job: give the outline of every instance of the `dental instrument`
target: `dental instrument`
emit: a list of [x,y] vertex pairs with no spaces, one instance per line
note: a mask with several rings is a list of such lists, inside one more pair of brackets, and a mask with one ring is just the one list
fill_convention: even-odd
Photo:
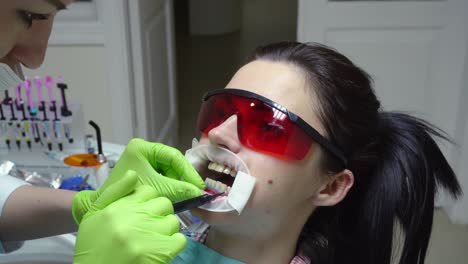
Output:
[[57,84],[57,88],[59,88],[61,92],[61,97],[62,101],[61,112],[62,117],[67,117],[72,115],[72,113],[69,109],[67,103],[65,94],[65,90],[68,88],[67,84],[63,83],[63,81],[62,77],[59,77],[59,80]]
[[37,75],[34,79],[34,85],[36,86],[39,103],[38,106],[41,111],[43,110],[44,104],[45,103],[43,99],[42,93],[42,89],[43,83],[40,77],[38,76]]
[[3,110],[3,102],[0,102],[0,120],[4,121],[5,119],[4,113]]
[[218,197],[224,194],[225,193],[220,193],[212,195],[206,194],[193,198],[182,201],[181,202],[173,203],[174,213],[175,214],[177,214],[188,210],[193,209],[208,203],[214,200]]
[[57,121],[53,121],[53,127],[54,135],[58,144],[59,151],[63,151],[63,144],[61,138],[60,128],[60,124]]
[[47,121],[49,120],[47,116],[47,110],[45,106],[45,102],[43,101],[41,101],[41,106],[39,107],[39,111],[40,109],[43,113],[43,121]]
[[43,123],[42,121],[43,127],[43,135],[47,142],[47,146],[49,151],[52,151],[52,142],[50,130],[50,125],[49,121],[44,121]]
[[17,150],[21,150],[21,136],[20,138],[22,127],[21,122],[17,122],[13,131],[14,132],[13,136],[14,135],[17,148],[19,149]]
[[24,102],[21,100],[19,104],[19,109],[17,110],[20,110],[22,114],[22,121],[26,121],[27,120],[25,111]]
[[89,123],[95,130],[96,132],[96,136],[98,148],[98,152],[97,159],[100,163],[105,163],[107,160],[103,152],[102,143],[101,133],[100,128],[94,121],[90,120]]
[[17,136],[15,139],[17,148],[19,149],[17,150],[21,150],[21,141],[20,137]]
[[10,144],[11,140],[10,141],[11,128],[13,123],[12,122],[8,122],[7,130],[6,131],[5,142],[9,151],[11,148]]
[[46,76],[44,81],[44,85],[47,87],[49,102],[49,110],[54,112],[54,116],[55,116],[54,120],[56,121],[58,120],[57,116],[56,107],[56,101],[54,100],[53,89],[53,78],[50,76]]
[[30,116],[31,126],[35,143],[41,143],[42,146],[43,144],[43,142],[42,142],[39,128],[37,120],[37,109],[33,108],[30,111]]
[[53,111],[54,115],[54,117],[53,121],[60,121],[59,117],[58,119],[57,110],[56,103],[57,102],[53,101],[51,102],[50,103],[50,111]]
[[23,83],[24,89],[25,87],[26,94],[26,98],[28,106],[28,109],[30,112],[33,111],[34,107],[34,104],[32,98],[32,85],[30,80],[28,79],[26,79]]
[[63,124],[65,137],[71,145],[74,141],[74,140],[71,136],[71,129],[69,124]]
[[[29,121],[25,121],[27,122],[24,122],[24,129],[26,137],[26,142],[29,150],[31,151],[32,149],[31,137],[30,132],[31,134]],[[24,105],[23,108],[24,110]]]
[[10,97],[8,92],[6,89],[5,93],[5,97],[3,101],[4,106],[5,105],[9,105],[10,107],[11,114],[10,121],[16,121],[17,119],[15,115],[14,105],[13,100],[14,99]]
[[20,110],[20,103],[22,102],[21,93],[21,87],[22,87],[21,83],[16,86],[16,96],[17,110]]
[[5,137],[5,142],[7,146],[8,150],[11,150],[10,141],[10,137],[8,136]]
[[47,88],[49,100],[49,102],[51,102],[55,101],[54,98],[52,88],[53,90],[53,78],[50,76],[48,75],[45,77],[44,84]]

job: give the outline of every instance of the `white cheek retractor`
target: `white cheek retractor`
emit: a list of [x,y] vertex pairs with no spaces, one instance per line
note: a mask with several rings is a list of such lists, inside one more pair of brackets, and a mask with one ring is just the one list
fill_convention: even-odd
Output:
[[202,209],[213,212],[225,212],[236,211],[241,214],[251,195],[255,186],[256,179],[250,175],[250,173],[245,163],[234,153],[224,148],[211,145],[199,144],[195,138],[192,143],[192,148],[186,151],[185,155],[197,171],[203,171],[207,165],[207,161],[222,161],[227,166],[237,169],[237,174],[227,197],[222,197],[200,207]]

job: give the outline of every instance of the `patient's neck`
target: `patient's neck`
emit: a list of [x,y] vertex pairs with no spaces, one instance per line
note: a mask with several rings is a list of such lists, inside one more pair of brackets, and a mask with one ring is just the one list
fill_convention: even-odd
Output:
[[212,226],[206,241],[207,246],[225,256],[247,263],[267,263],[271,264],[278,263],[289,263],[296,254],[297,243],[301,230],[309,214],[304,214],[304,216],[299,218],[297,213],[294,218],[289,219],[285,219],[272,225],[264,224],[263,220],[248,226],[225,227]]

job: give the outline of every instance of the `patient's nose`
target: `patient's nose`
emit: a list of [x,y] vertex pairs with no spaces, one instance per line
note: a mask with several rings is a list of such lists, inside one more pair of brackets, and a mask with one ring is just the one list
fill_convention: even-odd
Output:
[[219,145],[224,147],[235,153],[239,152],[241,148],[241,144],[238,136],[237,123],[237,119],[238,121],[237,115],[233,115],[223,122],[223,123],[209,131],[208,136],[209,139],[212,144]]

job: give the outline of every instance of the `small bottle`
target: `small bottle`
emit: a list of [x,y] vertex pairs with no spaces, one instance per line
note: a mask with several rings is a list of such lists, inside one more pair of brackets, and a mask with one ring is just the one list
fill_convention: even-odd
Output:
[[89,134],[85,135],[85,149],[88,154],[94,154],[96,149],[95,146],[93,138],[93,135]]

